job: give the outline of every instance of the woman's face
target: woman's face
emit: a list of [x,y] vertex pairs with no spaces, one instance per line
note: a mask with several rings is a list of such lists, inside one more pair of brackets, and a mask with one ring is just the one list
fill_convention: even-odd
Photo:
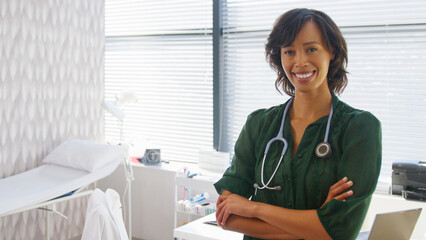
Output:
[[281,60],[282,66],[288,78],[294,87],[296,94],[299,92],[316,92],[320,93],[326,89],[328,93],[327,75],[330,61],[333,57],[331,53],[326,48],[322,40],[321,32],[314,21],[307,21],[302,27],[300,31],[296,36],[293,42],[290,46],[285,46],[281,48]]

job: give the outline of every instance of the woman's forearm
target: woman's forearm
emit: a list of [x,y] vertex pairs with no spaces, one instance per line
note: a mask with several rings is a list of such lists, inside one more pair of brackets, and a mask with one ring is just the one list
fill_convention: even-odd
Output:
[[296,237],[289,233],[283,230],[273,226],[259,219],[255,218],[249,218],[243,217],[236,215],[231,215],[226,223],[222,228],[242,233],[246,235],[258,238],[265,239],[297,239]]
[[[218,197],[216,217],[219,226],[226,225],[231,216],[237,216],[249,219],[258,219],[273,227],[280,229],[279,233],[289,234],[289,237],[293,237],[297,239],[331,239],[319,219],[316,210],[294,210],[263,203],[251,201],[239,195],[228,193],[227,192]],[[231,225],[228,229],[244,233],[248,235],[253,234],[246,231],[254,231],[254,233],[268,233],[266,232],[262,232],[263,228],[258,228],[251,221],[249,222],[243,222],[239,224]]]
[[[299,239],[331,239],[327,232],[320,221],[316,210],[300,210],[288,209],[263,203],[251,201],[245,198],[231,192],[224,190],[217,200],[217,207],[216,218],[219,225],[232,230],[244,233],[251,236],[257,236],[260,238],[268,238],[272,239],[279,235],[278,239],[286,239],[296,238]],[[348,181],[347,176],[331,186],[326,200],[324,204],[334,199],[341,201],[353,195],[353,191],[346,191],[353,186],[352,181]],[[267,237],[264,235],[254,235],[257,234],[267,234],[272,233],[274,234]],[[232,217],[232,223],[227,224],[227,221]],[[278,234],[286,234],[281,236]]]
[[255,203],[253,209],[253,214],[263,221],[273,226],[289,233],[298,238],[305,239],[331,239],[331,238],[326,231],[323,226],[318,217],[316,210],[300,210],[288,209],[280,207],[262,203]]

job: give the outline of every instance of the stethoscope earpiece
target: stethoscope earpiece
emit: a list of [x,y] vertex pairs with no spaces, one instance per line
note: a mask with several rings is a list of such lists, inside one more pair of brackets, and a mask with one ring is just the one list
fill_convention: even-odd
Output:
[[322,158],[326,158],[330,156],[331,154],[331,147],[329,143],[327,142],[320,142],[315,149],[315,153],[317,157]]

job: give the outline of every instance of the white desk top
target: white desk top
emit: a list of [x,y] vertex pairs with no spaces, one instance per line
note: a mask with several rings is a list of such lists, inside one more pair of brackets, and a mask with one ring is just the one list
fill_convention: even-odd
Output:
[[231,231],[224,230],[220,227],[203,223],[209,221],[215,221],[215,213],[213,213],[182,226],[174,229],[174,237],[179,239],[194,240],[221,240],[225,239],[230,240],[243,240],[243,234]]
[[[174,237],[179,239],[192,240],[243,240],[243,234],[231,231],[224,230],[220,227],[203,223],[209,221],[215,221],[215,213],[213,213],[175,229],[174,230]],[[367,239],[369,233],[360,233],[357,239]],[[410,239],[426,239],[426,238],[412,238]]]

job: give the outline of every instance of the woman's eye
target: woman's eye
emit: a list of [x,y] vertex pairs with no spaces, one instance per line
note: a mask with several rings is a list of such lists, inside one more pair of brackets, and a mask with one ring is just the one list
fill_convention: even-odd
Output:
[[286,50],[288,51],[284,51],[284,55],[290,55],[294,54],[294,51],[290,50]]
[[315,48],[310,48],[306,51],[309,52],[315,52],[318,50]]

